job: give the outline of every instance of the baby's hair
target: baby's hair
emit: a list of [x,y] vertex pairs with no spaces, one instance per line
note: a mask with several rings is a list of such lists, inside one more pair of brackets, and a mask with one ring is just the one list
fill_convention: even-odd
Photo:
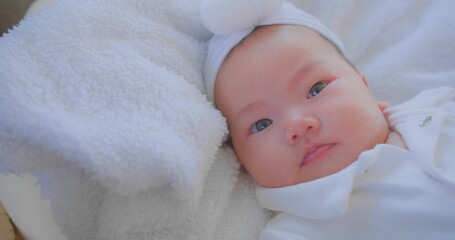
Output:
[[[356,66],[348,59],[339,47],[338,47],[331,41],[326,37],[315,31],[316,33],[333,46],[341,57],[357,72],[358,72],[358,70]],[[235,45],[227,55],[224,61],[226,61],[230,56],[234,49],[241,45],[245,42],[245,40],[251,36],[256,36],[256,30],[257,30],[264,27],[271,26],[269,25],[261,25],[259,26],[258,26],[248,35],[243,38],[239,43]]]

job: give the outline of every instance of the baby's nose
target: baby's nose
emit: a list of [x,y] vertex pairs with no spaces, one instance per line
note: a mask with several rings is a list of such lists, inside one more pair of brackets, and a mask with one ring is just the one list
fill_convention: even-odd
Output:
[[286,132],[286,139],[289,144],[294,144],[304,137],[309,133],[317,130],[320,126],[320,121],[315,116],[309,115],[298,115],[292,117],[288,120]]

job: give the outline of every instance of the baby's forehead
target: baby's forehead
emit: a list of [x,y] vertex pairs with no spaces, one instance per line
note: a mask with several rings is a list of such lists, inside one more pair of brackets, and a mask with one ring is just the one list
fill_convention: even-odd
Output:
[[[299,45],[304,45],[309,41],[306,41],[310,38],[315,39],[321,43],[327,44],[327,46],[333,50],[336,55],[340,56],[347,62],[355,69],[357,69],[352,62],[347,58],[342,49],[324,36],[319,33],[312,28],[300,25],[286,24],[276,24],[272,25],[258,26],[234,48],[234,50],[237,46],[246,45],[245,41],[246,42],[253,42],[254,40],[263,41],[273,36],[277,39],[285,41],[287,37],[290,41],[297,41]],[[274,35],[273,32],[280,32],[286,34],[278,34]]]
[[232,53],[243,49],[261,51],[270,51],[273,50],[269,48],[265,49],[262,49],[267,43],[273,47],[288,48],[310,45],[315,42],[322,43],[337,49],[337,47],[331,42],[312,29],[304,26],[299,25],[278,24],[272,25],[260,26],[256,28],[248,35],[244,38],[234,47],[233,47],[224,60],[222,64],[224,64],[230,57]]

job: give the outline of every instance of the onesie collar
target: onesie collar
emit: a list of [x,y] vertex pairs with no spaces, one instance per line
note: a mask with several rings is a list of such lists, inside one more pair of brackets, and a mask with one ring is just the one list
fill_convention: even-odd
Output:
[[353,189],[355,188],[356,182],[369,168],[377,158],[378,151],[376,148],[372,150],[364,152],[360,155],[359,159],[344,169],[334,174],[308,182],[290,186],[277,188],[272,188],[256,187],[256,196],[261,206],[274,211],[285,212],[293,215],[297,215],[304,218],[313,219],[325,219],[338,217],[343,215],[347,210],[350,196]]

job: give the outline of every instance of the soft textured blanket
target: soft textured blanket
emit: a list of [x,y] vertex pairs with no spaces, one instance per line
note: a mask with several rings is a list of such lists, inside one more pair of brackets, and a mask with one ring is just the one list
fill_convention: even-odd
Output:
[[[220,146],[226,131],[224,119],[205,98],[200,71],[209,34],[199,21],[199,0],[79,0],[57,0],[54,4],[23,20],[17,27],[0,39],[0,173],[31,174],[36,175],[44,197],[50,199],[53,216],[67,239],[254,239],[271,214],[258,207],[253,194],[254,185],[247,176],[238,172],[239,165],[231,149]],[[341,36],[346,46],[348,56],[366,75],[378,99],[397,103],[426,88],[440,86],[455,86],[455,20],[452,16],[455,2],[448,0],[378,1],[350,0],[293,0],[296,4],[319,18]]]

